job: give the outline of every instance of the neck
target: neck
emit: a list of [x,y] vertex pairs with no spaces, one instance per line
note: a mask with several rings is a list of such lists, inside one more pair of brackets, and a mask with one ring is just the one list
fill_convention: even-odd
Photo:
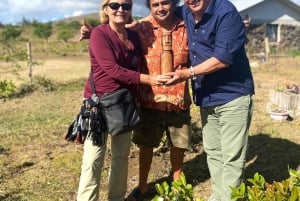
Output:
[[200,22],[202,19],[203,15],[201,14],[194,14],[194,18],[196,23]]
[[109,24],[112,30],[115,31],[118,35],[122,35],[127,34],[127,32],[125,28],[125,25],[121,24],[110,24],[112,23]]
[[161,27],[163,30],[170,31],[174,28],[176,20],[176,17],[174,16],[172,17],[169,18],[169,19],[162,23],[162,22],[159,23],[158,21],[158,23]]

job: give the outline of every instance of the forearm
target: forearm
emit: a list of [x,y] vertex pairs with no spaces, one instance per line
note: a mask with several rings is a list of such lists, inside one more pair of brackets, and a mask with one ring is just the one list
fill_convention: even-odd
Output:
[[140,74],[140,83],[142,84],[151,85],[151,76],[146,74]]
[[193,69],[194,73],[195,76],[200,75],[204,75],[212,73],[224,68],[228,67],[229,64],[225,62],[223,62],[213,57],[209,59],[195,66],[194,65],[192,69],[185,69],[181,70],[180,75],[182,77],[188,78],[192,77],[192,71]]

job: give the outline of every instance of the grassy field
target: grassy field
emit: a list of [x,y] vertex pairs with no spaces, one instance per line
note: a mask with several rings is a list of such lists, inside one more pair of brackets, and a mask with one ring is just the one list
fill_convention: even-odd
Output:
[[[0,200],[7,201],[74,201],[76,194],[80,171],[82,147],[65,141],[64,136],[68,126],[78,112],[81,101],[83,84],[89,72],[88,54],[79,56],[55,57],[42,59],[42,64],[34,67],[33,72],[34,76],[39,76],[49,79],[54,90],[50,91],[40,89],[21,98],[16,98],[0,102]],[[259,172],[266,177],[267,181],[280,181],[288,177],[288,167],[300,170],[300,118],[295,116],[292,121],[276,122],[271,120],[267,110],[270,102],[269,91],[283,85],[300,84],[300,57],[295,58],[272,58],[267,62],[263,63],[259,60],[251,59],[252,69],[254,75],[256,91],[254,111],[250,134],[249,156],[247,161],[246,178],[252,177],[255,172]],[[194,141],[192,150],[186,153],[185,172],[189,182],[193,184],[196,196],[207,198],[210,192],[210,180],[200,139]],[[153,163],[153,169],[150,176],[150,182],[160,182],[168,177],[169,166],[168,150],[155,155]],[[28,70],[25,62],[18,70],[18,77],[13,73],[9,64],[4,62],[0,62],[0,79],[11,79],[20,85],[28,80]],[[132,152],[130,156],[130,168],[128,186],[128,192],[137,185],[137,148],[132,146]],[[201,135],[201,127],[199,123],[197,106],[192,106],[193,121],[194,125],[193,132],[195,139],[199,139]],[[107,162],[104,167],[102,189],[105,187],[109,163]],[[101,193],[101,200],[105,200],[105,189]]]

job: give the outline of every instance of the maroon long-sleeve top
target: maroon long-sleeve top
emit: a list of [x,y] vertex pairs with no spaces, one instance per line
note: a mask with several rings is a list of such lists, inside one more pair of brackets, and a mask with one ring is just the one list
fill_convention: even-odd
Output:
[[[135,70],[132,61],[134,53],[140,60],[139,56],[140,52],[139,38],[137,33],[131,30],[127,30],[128,32],[128,38],[134,45],[133,49],[128,49],[125,45],[119,38],[116,33],[112,30],[108,24],[104,24],[93,28],[90,38],[90,47],[89,51],[90,55],[90,61],[92,69],[95,86],[96,91],[97,95],[101,97],[105,93],[112,92],[118,89],[126,87],[130,89],[135,90],[140,83],[140,73]],[[92,95],[92,91],[90,83],[90,79],[87,79],[84,89],[84,97],[87,98]]]

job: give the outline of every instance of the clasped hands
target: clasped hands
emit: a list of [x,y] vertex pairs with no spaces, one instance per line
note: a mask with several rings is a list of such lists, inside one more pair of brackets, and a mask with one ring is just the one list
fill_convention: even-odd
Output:
[[[188,72],[184,69],[179,69],[181,70],[177,70],[174,72],[169,72],[164,74],[158,75],[151,75],[150,78],[151,85],[156,86],[169,86],[174,85],[178,83],[182,82],[190,78],[190,74],[188,70]],[[90,34],[93,28],[92,26],[88,24],[83,20],[80,32],[81,33],[79,41],[90,38]],[[132,25],[128,25],[126,26],[132,27],[136,26],[140,23],[137,22],[135,23],[130,24]]]
[[174,72],[169,72],[164,74],[158,75],[152,75],[151,78],[151,84],[157,86],[169,86],[174,85],[181,82],[186,81],[189,77],[190,76],[185,74],[184,70],[177,70]]

